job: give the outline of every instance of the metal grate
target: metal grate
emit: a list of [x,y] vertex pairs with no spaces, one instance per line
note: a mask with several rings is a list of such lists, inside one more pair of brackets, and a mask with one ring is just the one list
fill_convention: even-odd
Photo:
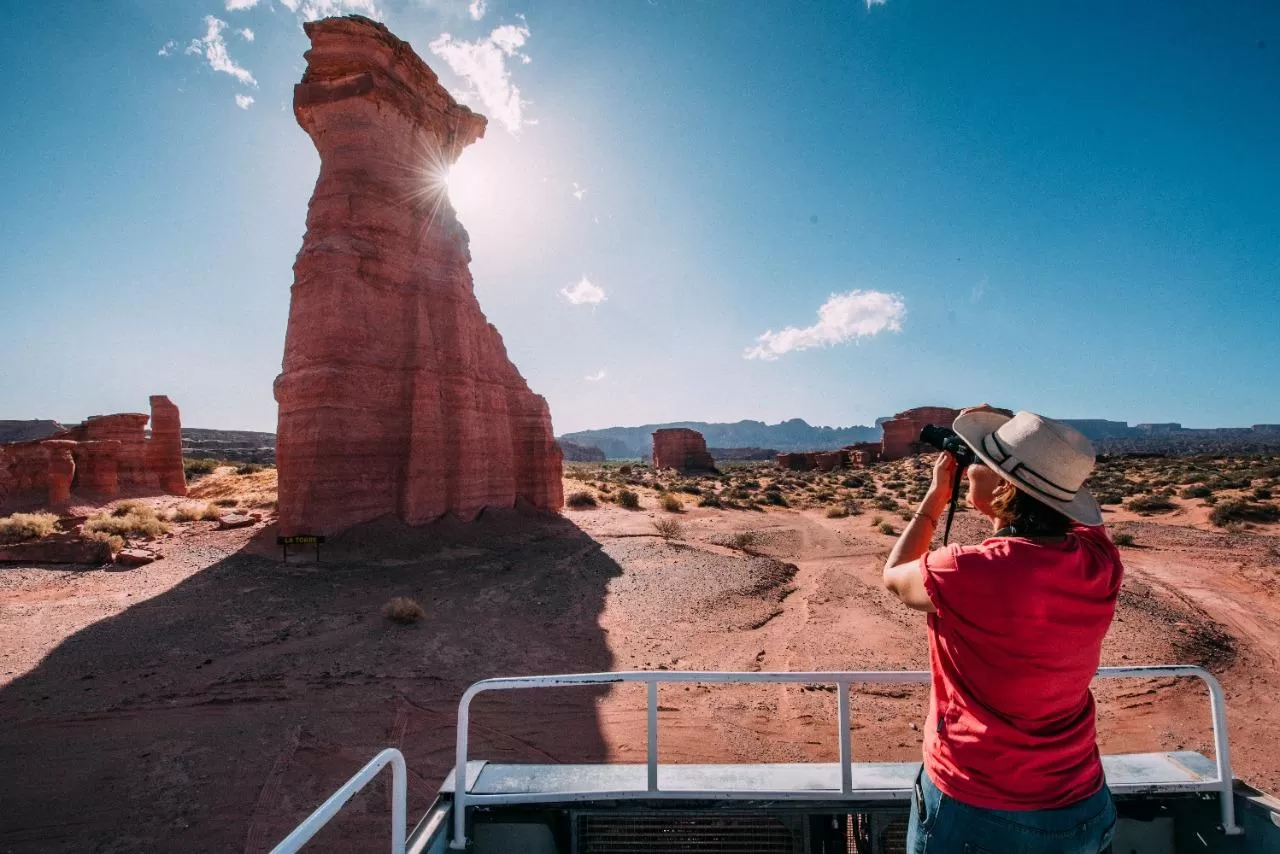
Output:
[[677,812],[582,814],[576,816],[576,854],[656,854],[670,852],[696,852],[700,854],[805,854],[804,838],[799,821],[755,813],[704,813]]

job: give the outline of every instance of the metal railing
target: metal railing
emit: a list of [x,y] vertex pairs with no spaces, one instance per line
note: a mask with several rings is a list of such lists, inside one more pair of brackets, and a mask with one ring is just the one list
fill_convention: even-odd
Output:
[[407,826],[407,771],[404,758],[400,751],[394,748],[386,748],[378,754],[331,796],[272,850],[270,854],[293,854],[298,851],[326,824],[337,814],[354,795],[368,784],[389,763],[392,768],[392,823],[391,846],[392,854],[405,854]]
[[[658,783],[658,685],[662,683],[703,683],[834,684],[837,688],[841,789],[807,789],[803,791],[715,790],[716,799],[778,799],[839,800],[853,797],[850,733],[849,689],[852,684],[928,683],[929,671],[728,672],[631,671],[485,679],[470,686],[460,699],[456,737],[456,765],[454,774],[453,833],[449,846],[456,850],[466,848],[465,822],[468,805],[526,803],[571,799],[576,793],[606,800],[665,798],[694,799],[707,796],[706,792],[659,789]],[[521,793],[481,794],[468,792],[467,767],[470,704],[476,696],[489,691],[630,683],[645,683],[647,688],[647,788],[602,792],[557,792],[551,795]],[[1219,793],[1223,832],[1231,836],[1242,832],[1236,823],[1223,691],[1215,677],[1202,667],[1187,665],[1099,668],[1097,678],[1195,677],[1203,681],[1209,690],[1217,780],[1185,784],[1169,783],[1168,790],[1215,791]]]

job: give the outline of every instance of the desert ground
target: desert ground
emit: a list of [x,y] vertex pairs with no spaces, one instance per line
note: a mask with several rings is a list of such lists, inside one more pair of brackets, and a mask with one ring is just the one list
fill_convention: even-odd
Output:
[[[421,815],[451,764],[456,701],[468,683],[488,676],[624,669],[723,670],[926,669],[924,617],[899,605],[879,585],[882,562],[930,473],[928,460],[912,459],[856,471],[793,473],[762,464],[733,465],[717,476],[683,477],[637,465],[569,464],[564,485],[571,504],[558,516],[488,511],[476,523],[441,522],[418,529],[375,522],[326,543],[318,565],[307,552],[282,562],[271,517],[274,473],[219,468],[195,481],[190,498],[143,501],[160,525],[138,539],[163,558],[140,568],[0,565],[0,851],[266,851],[380,748],[398,745],[409,760],[411,819]],[[1280,734],[1279,525],[1270,489],[1280,490],[1278,459],[1118,460],[1101,466],[1093,482],[1126,562],[1126,578],[1103,664],[1196,663],[1210,667],[1225,685],[1236,774],[1262,789],[1280,789],[1273,748]],[[660,693],[662,761],[835,760],[835,695],[816,686],[671,686]],[[526,761],[643,760],[645,723],[641,688],[491,694],[476,705],[473,757]],[[1207,697],[1192,680],[1099,682],[1100,738],[1105,752],[1187,748],[1210,753]],[[926,688],[869,687],[853,691],[853,745],[857,759],[909,760],[918,758]],[[318,837],[315,850],[381,850],[388,821],[386,790],[379,783]],[[204,502],[261,512],[264,519],[248,529],[219,530]],[[975,513],[959,514],[952,539],[979,542],[987,530]],[[410,597],[422,611],[391,620],[383,609],[395,597]]]

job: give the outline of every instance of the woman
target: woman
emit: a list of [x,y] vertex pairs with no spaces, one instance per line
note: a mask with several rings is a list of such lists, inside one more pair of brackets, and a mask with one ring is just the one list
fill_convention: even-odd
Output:
[[1096,738],[1094,701],[1089,686],[1099,663],[1102,642],[1112,619],[1123,572],[1119,555],[1102,526],[1100,508],[1083,485],[1095,464],[1089,440],[1071,427],[1025,411],[1011,417],[985,406],[964,410],[952,426],[979,459],[968,467],[969,502],[991,520],[994,533],[980,545],[927,550],[939,520],[950,500],[956,459],[949,453],[939,455],[928,494],[886,561],[883,583],[909,607],[926,612],[932,675],[931,705],[925,730],[923,767],[915,786],[907,848],[913,854],[984,852],[998,854],[1097,854],[1110,844],[1117,815],[1104,779]]

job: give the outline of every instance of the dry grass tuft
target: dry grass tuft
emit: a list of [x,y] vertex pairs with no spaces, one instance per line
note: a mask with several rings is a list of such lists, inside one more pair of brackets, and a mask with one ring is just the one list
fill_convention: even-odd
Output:
[[181,522],[202,521],[215,521],[226,512],[214,503],[185,503],[174,509],[171,517],[173,521]]
[[422,607],[414,600],[406,597],[394,597],[384,604],[382,610],[383,616],[394,622],[404,625],[413,624],[425,617],[425,613]]
[[99,532],[120,537],[155,537],[167,532],[169,528],[168,524],[160,519],[153,508],[141,502],[125,502],[113,509],[110,515],[101,515],[90,518],[84,525],[84,530],[89,533]]
[[566,503],[567,507],[584,509],[599,506],[593,493],[584,490],[570,493],[566,498]]
[[99,531],[91,531],[85,534],[85,537],[90,540],[100,541],[106,543],[113,559],[123,549],[125,545],[123,538],[117,535]]
[[12,543],[49,536],[55,532],[58,516],[50,513],[16,513],[10,516],[0,519],[0,543]]
[[683,503],[675,495],[668,493],[664,493],[659,496],[659,504],[664,511],[672,513],[679,513],[683,511]]
[[675,519],[659,519],[653,523],[655,530],[666,541],[683,539],[683,527],[679,521]]

